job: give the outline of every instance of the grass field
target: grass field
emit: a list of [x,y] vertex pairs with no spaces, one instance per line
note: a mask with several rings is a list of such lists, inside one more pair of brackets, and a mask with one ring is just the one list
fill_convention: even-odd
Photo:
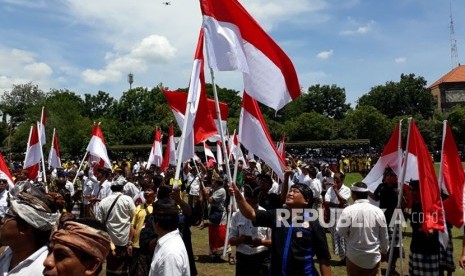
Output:
[[[199,230],[195,227],[192,227],[192,238],[194,253],[197,259],[196,263],[199,276],[200,275],[217,275],[226,276],[235,274],[235,270],[233,265],[229,265],[227,261],[216,263],[210,263],[208,256],[208,229]],[[403,274],[408,276],[408,258],[411,235],[411,228],[407,227],[403,232],[403,240],[405,256],[403,260]],[[454,248],[454,260],[457,266],[457,261],[461,253],[462,247],[462,239],[463,233],[458,229],[454,228],[452,232],[452,236]],[[346,271],[344,266],[334,266],[339,259],[333,255],[333,257],[331,261],[332,275],[346,275]],[[355,182],[362,180],[362,176],[357,173],[348,173],[346,176],[345,182],[349,185]],[[465,275],[465,271],[457,267],[456,271],[453,275]],[[332,253],[331,238],[329,234],[327,234],[328,243],[331,254]],[[386,263],[382,263],[381,267],[384,273],[386,267]],[[400,272],[399,263],[398,260],[397,271]],[[437,171],[439,166],[436,163],[435,167]]]

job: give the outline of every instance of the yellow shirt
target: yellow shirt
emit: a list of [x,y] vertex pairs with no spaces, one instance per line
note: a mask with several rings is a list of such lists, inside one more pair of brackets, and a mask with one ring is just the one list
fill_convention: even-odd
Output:
[[150,214],[153,212],[153,208],[151,204],[147,205],[145,204],[141,204],[136,207],[136,212],[132,222],[132,227],[135,229],[133,239],[133,247],[135,248],[139,248],[139,239],[141,231],[144,227],[153,227],[150,225],[145,225],[144,223],[146,215]]

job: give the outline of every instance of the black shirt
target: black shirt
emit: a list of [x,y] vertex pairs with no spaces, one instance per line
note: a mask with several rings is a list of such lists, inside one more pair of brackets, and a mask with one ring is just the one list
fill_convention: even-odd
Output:
[[428,234],[421,230],[422,224],[424,219],[422,211],[421,204],[416,203],[412,205],[411,221],[412,233],[412,237],[410,247],[410,252],[417,253],[427,255],[439,254],[440,248],[439,238],[438,235],[438,231],[434,230],[433,234]]
[[318,220],[310,221],[294,227],[287,227],[279,221],[277,226],[277,218],[282,216],[277,211],[287,209],[276,209],[267,211],[255,210],[256,218],[255,226],[271,227],[272,231],[271,262],[271,275],[318,275],[313,258],[316,255],[320,259],[330,259],[331,257],[328,248],[325,231],[320,225]]
[[384,212],[386,219],[387,224],[389,225],[395,209],[397,207],[398,197],[398,189],[396,184],[392,185],[388,185],[384,183],[381,183],[377,188],[374,193],[375,197],[379,200],[379,208],[383,209],[387,209]]

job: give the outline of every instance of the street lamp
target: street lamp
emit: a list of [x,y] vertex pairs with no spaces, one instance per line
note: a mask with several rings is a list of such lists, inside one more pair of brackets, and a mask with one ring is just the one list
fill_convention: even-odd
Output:
[[130,87],[130,91],[132,88],[132,84],[134,80],[134,75],[131,73],[129,73],[128,76],[128,80]]

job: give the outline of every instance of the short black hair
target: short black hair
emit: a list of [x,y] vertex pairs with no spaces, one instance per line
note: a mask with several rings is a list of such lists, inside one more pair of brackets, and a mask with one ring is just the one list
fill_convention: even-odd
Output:
[[179,220],[179,209],[174,201],[165,197],[164,199],[160,199],[153,204],[153,221],[161,228],[166,231],[173,231],[178,228]]

